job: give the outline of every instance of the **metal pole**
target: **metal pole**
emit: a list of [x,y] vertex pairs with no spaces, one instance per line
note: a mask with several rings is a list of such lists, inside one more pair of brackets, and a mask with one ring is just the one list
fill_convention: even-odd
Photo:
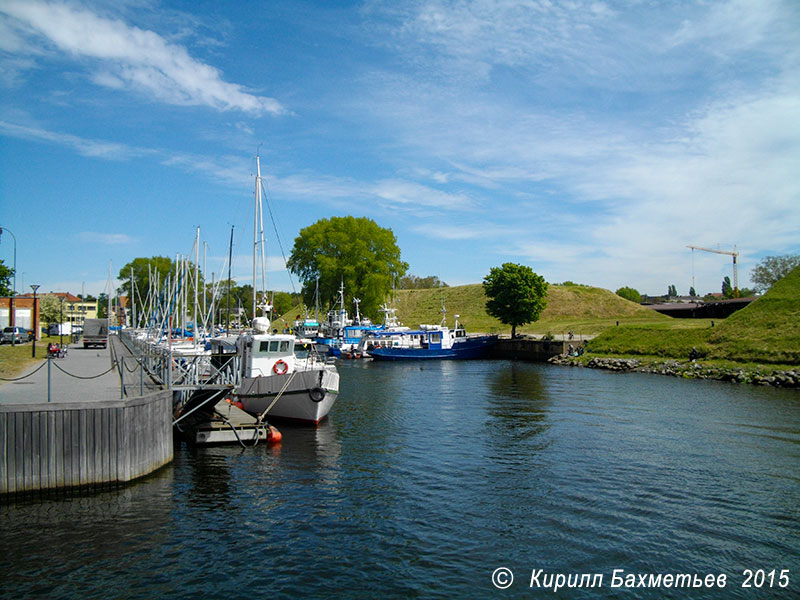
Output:
[[140,357],[139,367],[140,371],[140,396],[144,395],[143,394],[143,383],[144,363],[144,356]]
[[32,358],[36,358],[36,342],[38,338],[39,334],[39,325],[37,317],[37,291],[40,286],[38,285],[31,285],[30,287],[32,288],[34,296],[33,310],[32,321],[32,328],[34,332],[34,337],[32,343]]
[[[9,308],[10,306],[9,317],[9,326],[16,326],[14,303],[14,297],[16,293],[16,237],[11,231],[6,228],[0,227],[0,237],[4,231],[9,233],[12,237],[14,243],[13,248],[13,289],[10,297]],[[12,334],[12,346],[16,345],[15,342],[15,336]]]
[[124,375],[125,369],[124,360],[124,356],[120,356],[120,375],[121,383],[120,400],[124,399]]
[[47,399],[48,403],[51,402],[51,365],[52,357],[48,354],[47,363],[48,367],[47,368],[47,376],[48,380],[47,391]]

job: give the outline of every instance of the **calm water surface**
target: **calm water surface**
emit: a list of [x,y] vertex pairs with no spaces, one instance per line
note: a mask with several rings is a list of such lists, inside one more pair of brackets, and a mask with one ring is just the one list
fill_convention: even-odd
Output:
[[[317,428],[281,425],[284,441],[281,447],[176,449],[175,462],[148,479],[122,489],[63,500],[33,500],[0,505],[0,598],[103,598],[238,598],[511,597],[729,598],[800,597],[800,393],[794,391],[519,363],[473,361],[392,364],[341,363],[341,394],[328,420]],[[611,589],[612,570],[639,573],[727,573],[726,590]],[[549,573],[604,575],[603,589],[549,591],[528,587],[533,569]],[[790,569],[790,588],[742,589],[743,569]],[[492,572],[503,566],[516,578],[507,590],[492,586]]]

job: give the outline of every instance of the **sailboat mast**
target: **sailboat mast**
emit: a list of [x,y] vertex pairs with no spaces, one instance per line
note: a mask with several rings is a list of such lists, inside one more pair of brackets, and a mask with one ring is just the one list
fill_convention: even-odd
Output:
[[198,323],[197,319],[199,278],[199,254],[200,232],[200,228],[197,226],[195,245],[195,270],[194,277],[195,281],[194,290],[193,324],[193,340],[195,345],[198,343]]
[[256,317],[257,275],[257,263],[259,231],[259,217],[261,197],[260,176],[260,158],[257,154],[256,158],[257,164],[257,172],[255,182],[254,222],[253,254],[252,277],[253,298],[252,305],[252,316]]

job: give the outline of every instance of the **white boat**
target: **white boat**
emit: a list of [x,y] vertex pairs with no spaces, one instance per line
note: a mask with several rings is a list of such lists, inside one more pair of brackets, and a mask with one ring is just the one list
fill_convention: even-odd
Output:
[[301,343],[295,336],[287,334],[253,333],[240,336],[236,345],[239,362],[239,383],[234,393],[244,410],[263,419],[288,419],[318,423],[328,414],[338,396],[339,388],[339,376],[333,361],[314,351],[313,344]]
[[[269,333],[271,324],[266,316],[253,318],[253,331],[239,336],[236,342],[235,351],[238,358],[238,373],[236,373],[234,395],[246,411],[260,419],[290,419],[318,423],[328,414],[338,396],[339,388],[339,375],[333,362],[314,350],[313,344],[302,341],[289,334]],[[261,186],[260,161],[257,156],[255,241],[258,237],[258,226],[263,223],[261,216]],[[253,281],[256,281],[257,243],[254,243]],[[260,233],[262,252],[261,260],[265,261],[263,254],[263,229]],[[261,307],[265,312],[272,307],[265,303]]]

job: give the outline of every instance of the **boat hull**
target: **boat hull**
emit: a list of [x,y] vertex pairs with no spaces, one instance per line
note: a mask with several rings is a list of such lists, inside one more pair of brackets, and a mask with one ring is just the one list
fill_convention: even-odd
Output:
[[478,359],[485,358],[489,350],[497,341],[497,336],[485,336],[483,337],[475,337],[455,344],[450,348],[415,348],[393,347],[377,347],[368,351],[368,355],[375,360],[431,360],[454,359]]
[[[339,383],[339,375],[334,371],[327,369],[295,372],[284,375],[276,375],[264,377],[244,378],[236,393],[237,399],[241,401],[245,410],[252,414],[260,414],[269,409],[265,416],[267,420],[284,419],[318,423],[327,415],[338,397]],[[277,402],[270,408],[279,394]]]

